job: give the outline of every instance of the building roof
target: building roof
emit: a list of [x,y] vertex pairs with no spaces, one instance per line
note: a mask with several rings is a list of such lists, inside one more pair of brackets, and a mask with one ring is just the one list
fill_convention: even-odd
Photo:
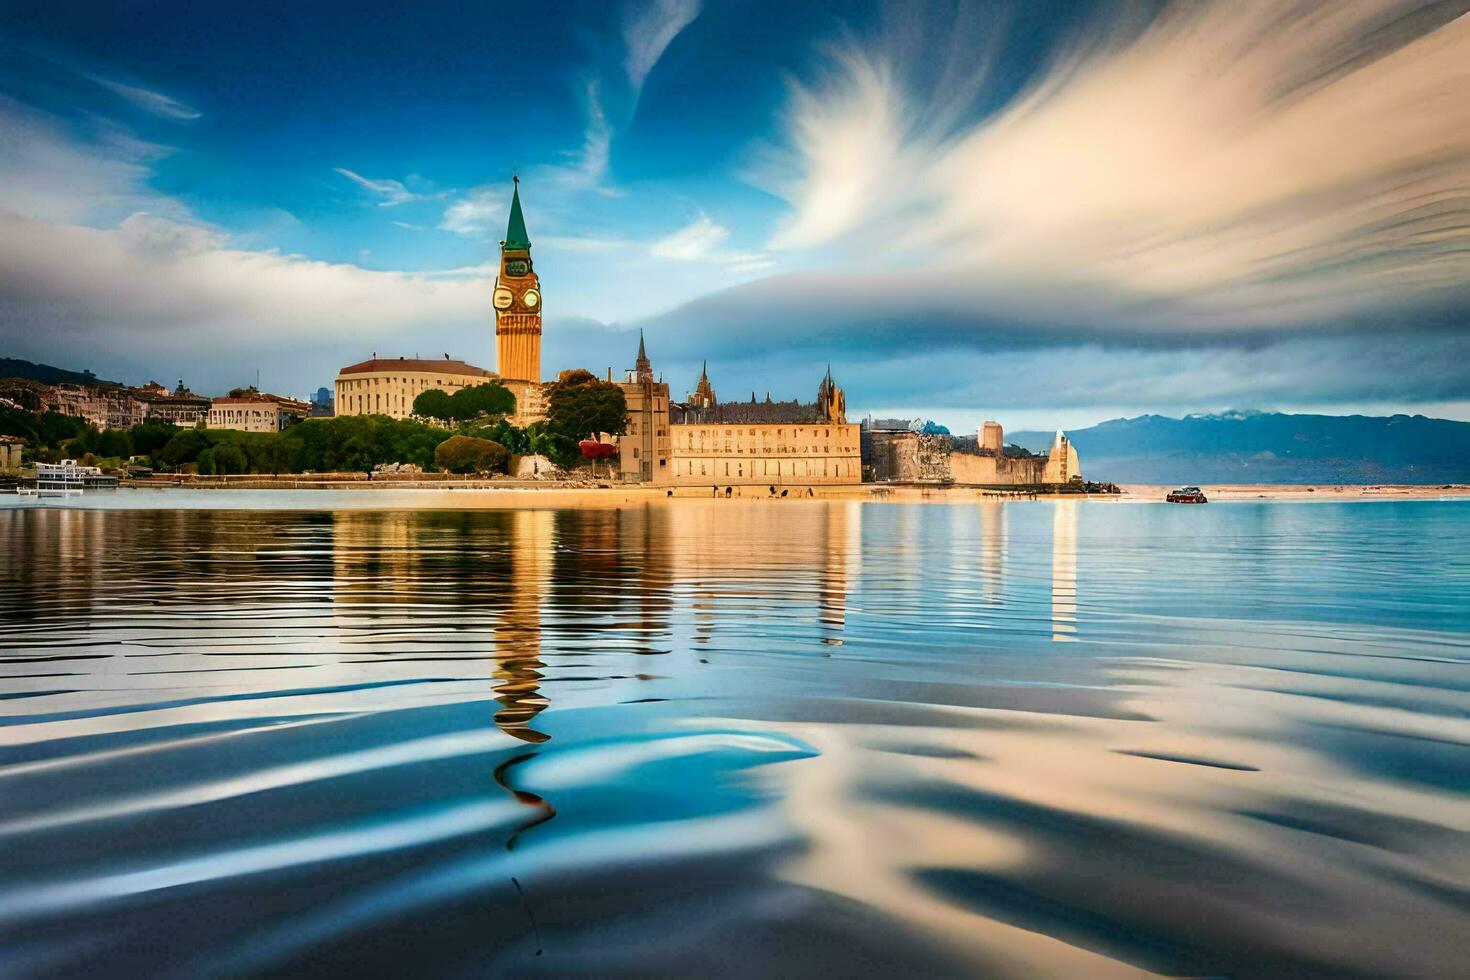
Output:
[[395,372],[399,371],[493,378],[499,377],[494,373],[459,360],[445,358],[440,359],[379,358],[375,357],[340,369],[339,375]]
[[214,398],[211,403],[216,406],[225,405],[258,405],[264,408],[272,406],[281,406],[284,401],[268,396],[244,397],[231,397],[227,396]]
[[817,405],[813,403],[789,402],[720,402],[709,408],[699,408],[687,403],[671,403],[671,423],[676,424],[722,424],[739,425],[762,424],[821,424]]
[[518,194],[518,177],[514,177],[513,199],[510,210],[506,238],[502,244],[505,249],[527,249],[531,247]]

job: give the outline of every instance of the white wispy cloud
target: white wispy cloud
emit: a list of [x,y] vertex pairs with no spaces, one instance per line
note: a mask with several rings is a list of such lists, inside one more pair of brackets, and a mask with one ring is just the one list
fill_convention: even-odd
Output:
[[704,259],[729,237],[729,230],[713,221],[706,213],[700,213],[691,223],[654,243],[651,247],[652,254],[658,257],[683,261],[694,261]]
[[717,223],[706,213],[700,212],[691,222],[676,231],[653,242],[648,249],[654,257],[682,262],[704,262],[721,266],[728,272],[735,275],[747,275],[761,271],[774,265],[774,261],[767,253],[732,250],[722,247],[730,236],[729,229]]
[[480,235],[491,231],[506,208],[504,189],[499,187],[485,186],[472,190],[446,208],[438,228],[468,236]]
[[411,336],[415,330],[439,330],[448,324],[480,321],[492,272],[481,268],[418,273],[367,270],[351,264],[323,262],[270,250],[241,250],[221,230],[138,213],[111,229],[43,222],[0,211],[0,335],[44,325],[52,348],[73,353],[121,342],[117,331],[125,331],[127,346],[148,354],[166,353],[172,344],[194,352],[190,359],[208,363],[220,350],[298,345],[304,338],[336,345],[342,352],[356,351],[366,337]]
[[83,222],[117,220],[140,208],[182,218],[185,210],[176,202],[148,188],[153,163],[172,152],[166,147],[146,142],[117,127],[104,126],[98,138],[84,142],[72,137],[59,119],[0,94],[0,208],[44,220]]
[[640,91],[649,74],[672,42],[684,29],[698,17],[702,6],[701,0],[652,0],[654,1],[629,4],[623,26],[623,36],[625,48],[624,66],[630,84],[635,93]]
[[[1470,88],[1470,17],[1424,11],[1414,1],[1176,4],[1142,30],[1064,55],[1013,104],[975,123],[973,107],[925,85],[881,43],[840,48],[824,76],[794,87],[784,148],[764,162],[758,182],[792,203],[792,214],[770,241],[773,248],[839,251],[855,275],[869,263],[910,262],[937,271],[978,310],[1013,296],[1015,312],[1054,315],[1057,298],[1093,310],[1094,321],[1227,327],[1312,322],[1367,308],[1431,299],[1470,280]],[[954,81],[955,71],[930,73]]]
[[334,172],[348,179],[370,193],[380,198],[377,206],[390,207],[424,199],[425,195],[417,194],[409,190],[402,182],[392,179],[374,179],[363,176],[351,170],[341,167],[334,167]]
[[92,81],[126,100],[136,106],[156,116],[177,121],[192,121],[201,117],[201,112],[171,97],[155,91],[94,75],[90,77]]
[[565,202],[582,193],[592,193],[612,197],[621,196],[621,192],[609,183],[611,148],[615,132],[603,105],[601,80],[592,77],[582,88],[581,97],[584,121],[581,146],[564,153],[567,162],[535,167],[526,176],[551,193],[560,202]]

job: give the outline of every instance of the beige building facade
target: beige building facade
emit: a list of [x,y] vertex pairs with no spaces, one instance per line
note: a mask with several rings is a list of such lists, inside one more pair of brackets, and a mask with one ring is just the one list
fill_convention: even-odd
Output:
[[226,397],[214,399],[208,414],[207,427],[213,429],[230,429],[251,432],[279,432],[288,425],[292,417],[286,405],[268,397]]
[[379,414],[399,419],[412,417],[414,400],[425,391],[437,389],[450,394],[462,388],[493,382],[500,383],[499,377],[492,372],[454,359],[374,358],[343,368],[336,379],[334,393],[335,415],[340,416]]
[[778,487],[861,483],[859,425],[825,422],[806,425],[788,424],[675,424],[671,426],[672,482],[676,485],[770,485]]
[[816,403],[773,402],[727,403],[717,402],[705,369],[690,400],[675,409],[671,426],[671,483],[682,486],[766,486],[781,489],[819,485],[859,484],[862,480],[860,426],[846,422],[844,394],[832,379],[830,368],[819,385]]

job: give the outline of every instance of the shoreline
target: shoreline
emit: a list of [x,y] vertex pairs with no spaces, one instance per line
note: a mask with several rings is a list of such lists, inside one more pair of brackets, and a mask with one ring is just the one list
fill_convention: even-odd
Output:
[[[835,501],[905,504],[955,504],[1074,500],[1105,503],[1162,504],[1170,487],[1141,484],[1124,485],[1120,494],[1049,493],[966,487],[934,487],[869,484],[787,487],[788,497],[771,496],[767,487],[732,487],[732,497],[714,496],[708,488],[499,480],[322,480],[244,477],[229,481],[127,481],[115,491],[103,489],[72,498],[21,498],[0,495],[0,509],[42,508],[63,509],[383,509],[467,510],[476,509],[614,509],[676,500],[745,505]],[[1211,502],[1319,502],[1470,499],[1470,485],[1277,485],[1239,484],[1203,488]]]

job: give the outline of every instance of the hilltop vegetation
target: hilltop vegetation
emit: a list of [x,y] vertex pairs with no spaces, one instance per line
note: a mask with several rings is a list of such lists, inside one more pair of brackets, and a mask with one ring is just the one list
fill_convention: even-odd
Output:
[[79,372],[20,359],[0,358],[0,379],[19,378],[47,384],[73,384],[118,386],[118,383],[99,379],[89,371]]

